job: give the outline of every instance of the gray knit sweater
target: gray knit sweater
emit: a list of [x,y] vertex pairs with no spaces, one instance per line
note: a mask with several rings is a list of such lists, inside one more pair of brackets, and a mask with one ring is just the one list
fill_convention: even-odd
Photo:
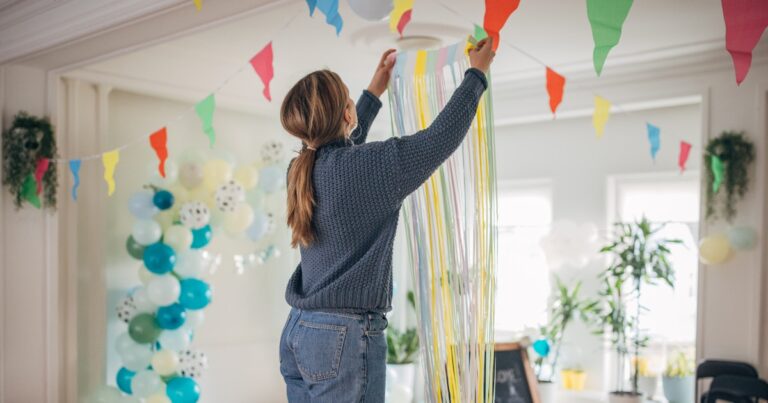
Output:
[[359,125],[351,137],[351,142],[339,141],[324,145],[317,150],[313,174],[314,193],[316,201],[312,222],[317,240],[308,247],[300,249],[302,260],[287,284],[286,297],[288,304],[298,309],[337,311],[356,313],[390,311],[392,296],[392,264],[393,246],[400,208],[404,199],[421,185],[461,144],[474,118],[480,97],[488,85],[484,74],[476,69],[468,69],[462,83],[456,90],[443,110],[429,127],[413,135],[376,142],[365,143],[368,131],[381,106],[379,99],[367,91],[363,92],[356,106]]

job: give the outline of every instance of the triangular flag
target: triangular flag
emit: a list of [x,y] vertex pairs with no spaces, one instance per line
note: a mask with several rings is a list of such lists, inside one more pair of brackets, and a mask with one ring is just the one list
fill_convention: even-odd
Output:
[[166,127],[164,127],[151,134],[149,139],[151,147],[153,148],[156,154],[159,161],[158,170],[162,178],[166,178],[165,168],[165,164],[168,156],[167,143],[167,132]]
[[488,37],[488,33],[486,32],[484,28],[476,24],[474,26],[474,33],[473,38],[474,36],[475,41],[480,41]]
[[724,175],[724,168],[722,160],[716,155],[711,155],[711,169],[713,176],[713,180],[712,187],[713,193],[717,193],[722,183]]
[[653,160],[655,161],[658,152],[660,148],[660,128],[647,122],[647,132],[648,138],[650,145],[650,152]]
[[44,176],[48,169],[50,161],[47,157],[38,159],[34,175],[36,183],[36,192],[39,196],[43,190],[43,186],[42,181]]
[[555,114],[558,107],[562,100],[566,78],[546,66],[546,87],[549,98],[549,103],[552,113]]
[[81,160],[69,160],[69,167],[73,177],[73,183],[71,191],[72,198],[75,202],[77,199],[77,192],[80,182],[79,172],[81,165]]
[[608,100],[599,96],[595,96],[594,101],[593,125],[595,129],[597,138],[601,138],[603,135],[605,126],[610,116],[610,112],[611,104]]
[[200,11],[202,8],[202,1],[204,0],[194,0],[195,8],[196,6],[197,11]]
[[115,189],[115,183],[114,176],[116,167],[119,161],[119,151],[120,150],[116,149],[111,151],[103,153],[102,156],[102,161],[104,169],[104,174],[103,176],[108,186],[108,195],[110,196],[114,193]]
[[678,159],[678,165],[680,169],[681,173],[685,171],[687,162],[691,148],[691,144],[685,141],[680,141],[680,149]]
[[634,0],[587,0],[587,12],[592,32],[594,44],[593,59],[594,67],[598,76],[601,74],[604,64],[611,49],[618,44],[622,32],[622,28]]
[[272,42],[270,41],[266,46],[250,59],[250,63],[257,74],[263,83],[264,87],[263,92],[264,97],[269,101],[271,101],[270,87],[270,83],[274,76]]
[[412,14],[413,0],[394,0],[392,12],[390,14],[390,19],[389,24],[391,32],[398,32],[401,36],[405,27],[410,21]]
[[722,5],[726,31],[726,48],[731,55],[733,61],[737,84],[741,83],[748,74],[752,59],[752,52],[768,25],[768,2],[764,0],[722,0]]
[[210,147],[212,148],[215,142],[216,137],[213,125],[213,115],[215,108],[215,95],[212,93],[196,105],[195,109],[202,122],[202,129],[209,139]]
[[36,191],[37,185],[36,181],[33,174],[29,174],[25,179],[22,185],[21,196],[25,200],[37,208],[41,208],[41,202]]
[[336,29],[336,34],[339,35],[343,26],[343,21],[341,16],[338,11],[339,5],[339,0],[306,0],[310,12],[310,16],[312,16],[316,8],[318,9],[326,15],[326,23],[335,27]]
[[483,27],[493,41],[492,45],[494,51],[498,48],[500,41],[500,31],[506,23],[509,17],[518,7],[520,3],[520,0],[485,0],[485,10]]

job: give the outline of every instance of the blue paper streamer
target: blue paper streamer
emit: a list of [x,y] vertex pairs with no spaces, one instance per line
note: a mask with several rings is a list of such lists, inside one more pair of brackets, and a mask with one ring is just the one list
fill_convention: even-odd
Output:
[[660,128],[647,122],[648,139],[650,143],[650,152],[653,159],[655,161],[658,152],[660,148]]
[[77,192],[80,182],[79,172],[81,164],[81,160],[77,159],[78,160],[69,160],[69,167],[72,174],[74,180],[71,192],[73,201],[77,201]]
[[341,16],[338,11],[339,5],[339,0],[306,0],[310,12],[310,16],[312,16],[316,8],[325,14],[327,23],[335,27],[337,36],[340,34],[343,26],[343,21]]

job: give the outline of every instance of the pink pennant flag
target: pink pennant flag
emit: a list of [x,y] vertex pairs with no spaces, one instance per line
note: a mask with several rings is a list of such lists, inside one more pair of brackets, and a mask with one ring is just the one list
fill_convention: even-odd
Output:
[[37,163],[34,175],[37,187],[36,188],[36,192],[39,196],[41,194],[43,189],[42,186],[42,180],[49,167],[50,161],[48,158],[40,158]]
[[768,0],[722,0],[722,5],[726,31],[726,48],[731,55],[735,70],[737,86],[745,79],[750,69],[753,50],[768,25]]
[[678,163],[681,173],[685,171],[687,162],[692,145],[685,141],[680,141],[680,150],[679,154]]
[[409,9],[403,13],[400,19],[397,24],[397,30],[401,37],[403,36],[403,33],[406,26],[410,23],[412,16],[412,9]]
[[274,76],[273,57],[272,42],[270,41],[267,45],[254,56],[251,58],[250,63],[264,85],[263,94],[268,101],[271,101],[270,87],[270,83]]

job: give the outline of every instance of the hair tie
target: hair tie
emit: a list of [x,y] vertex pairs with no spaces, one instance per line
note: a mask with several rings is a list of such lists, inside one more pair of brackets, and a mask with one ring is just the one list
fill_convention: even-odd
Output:
[[308,145],[304,146],[309,150],[316,151],[316,148]]

